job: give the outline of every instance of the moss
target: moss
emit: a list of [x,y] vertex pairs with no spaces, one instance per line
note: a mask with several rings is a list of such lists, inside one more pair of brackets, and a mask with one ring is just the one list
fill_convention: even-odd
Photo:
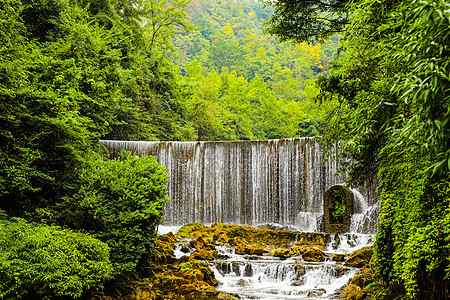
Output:
[[273,250],[271,254],[272,256],[277,257],[283,258],[287,258],[291,256],[291,251],[288,249],[281,248],[279,249]]
[[362,267],[370,262],[371,259],[373,255],[373,250],[369,247],[364,247],[360,249],[353,252],[350,256],[345,262],[345,265],[353,267]]
[[309,246],[301,245],[296,245],[291,248],[291,256],[297,256],[301,255],[307,251],[310,247]]
[[351,300],[357,300],[364,299],[364,292],[359,286],[352,284],[350,284],[350,285],[346,287],[339,297],[340,299]]
[[326,254],[320,249],[316,247],[311,247],[311,248],[306,251],[306,252],[302,254],[303,259],[306,261],[311,261],[315,262],[324,261],[326,256]]
[[343,262],[345,259],[346,255],[344,254],[335,254],[332,256],[332,260],[338,262]]
[[197,233],[205,230],[206,226],[200,223],[191,223],[184,226],[179,229],[176,235],[178,237],[197,237],[196,234]]
[[218,253],[216,250],[204,249],[197,249],[191,254],[190,259],[193,260],[213,260],[213,259],[218,257]]

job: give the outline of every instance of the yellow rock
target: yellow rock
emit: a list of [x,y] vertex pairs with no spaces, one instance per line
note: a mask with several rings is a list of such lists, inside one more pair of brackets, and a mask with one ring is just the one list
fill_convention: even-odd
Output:
[[305,261],[311,261],[315,262],[324,261],[326,256],[326,254],[320,249],[316,247],[312,247],[304,253],[303,252],[302,256]]
[[345,261],[345,265],[353,267],[362,267],[370,262],[371,257],[372,258],[373,254],[373,250],[369,247],[364,247],[360,249],[353,252],[347,260]]
[[277,257],[286,258],[291,256],[291,251],[289,249],[279,248],[281,249],[276,249],[272,251],[271,255],[275,257]]

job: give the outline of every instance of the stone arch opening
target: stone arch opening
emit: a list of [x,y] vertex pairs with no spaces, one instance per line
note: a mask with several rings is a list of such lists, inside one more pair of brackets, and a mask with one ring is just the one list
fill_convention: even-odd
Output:
[[342,233],[350,231],[351,216],[354,212],[354,196],[352,191],[345,187],[341,185],[335,185],[328,189],[324,194],[324,231],[328,233]]

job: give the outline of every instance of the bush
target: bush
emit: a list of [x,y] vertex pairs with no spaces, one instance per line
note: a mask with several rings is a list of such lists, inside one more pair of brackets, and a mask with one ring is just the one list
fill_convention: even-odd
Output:
[[27,223],[21,219],[12,221],[0,220],[0,299],[10,299],[29,298],[48,299],[56,297],[67,296],[77,299],[85,290],[101,288],[103,281],[110,276],[112,269],[109,259],[109,250],[107,245],[85,234],[77,233],[54,226],[50,226]]
[[130,152],[122,151],[116,159],[112,160],[101,158],[92,159],[85,168],[80,170],[81,189],[64,203],[65,213],[69,225],[74,228],[87,230],[97,238],[107,243],[111,249],[111,260],[113,264],[115,275],[134,270],[142,255],[147,252],[156,236],[156,226],[162,222],[163,206],[168,199],[166,192],[167,175],[164,168],[159,165],[153,156],[136,157]]

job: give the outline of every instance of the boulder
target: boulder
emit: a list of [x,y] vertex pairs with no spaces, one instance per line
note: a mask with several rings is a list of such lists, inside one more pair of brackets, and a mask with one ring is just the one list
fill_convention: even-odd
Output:
[[302,256],[305,261],[311,261],[315,262],[324,261],[326,256],[326,254],[320,249],[316,247],[312,247],[304,253],[303,252]]
[[340,299],[351,300],[357,300],[364,299],[364,292],[360,287],[353,284],[349,284],[340,295],[339,298]]
[[191,254],[190,259],[191,260],[213,260],[213,259],[218,257],[218,253],[216,250],[204,249],[197,249]]
[[279,248],[272,251],[271,255],[275,257],[286,258],[290,257],[291,255],[291,251],[288,249],[283,248]]
[[339,262],[343,262],[345,260],[346,254],[333,254],[332,259],[334,261]]
[[322,288],[317,289],[309,290],[307,294],[308,297],[319,297],[326,293],[326,290]]
[[373,250],[369,247],[364,247],[360,249],[353,252],[350,256],[345,262],[345,265],[353,267],[362,267],[370,262],[371,259],[373,255]]

